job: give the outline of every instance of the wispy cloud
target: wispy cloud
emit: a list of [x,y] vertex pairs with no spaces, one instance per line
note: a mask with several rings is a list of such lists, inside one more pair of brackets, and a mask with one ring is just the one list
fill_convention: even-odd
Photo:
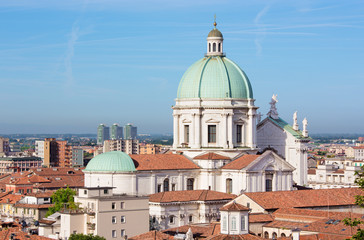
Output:
[[259,32],[256,33],[255,43],[256,47],[256,55],[259,56],[261,55],[263,50],[262,43],[266,35],[266,32],[265,25],[261,24],[261,18],[269,11],[270,7],[268,4],[266,7],[265,7],[259,12],[258,13],[255,18],[254,21],[255,26],[258,28]]
[[340,5],[334,5],[332,6],[323,7],[313,8],[303,8],[297,10],[300,12],[310,12],[319,11],[335,8],[340,7]]

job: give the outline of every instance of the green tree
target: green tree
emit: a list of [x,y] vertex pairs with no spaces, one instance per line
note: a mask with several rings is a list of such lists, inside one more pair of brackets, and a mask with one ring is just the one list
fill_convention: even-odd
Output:
[[[364,238],[364,229],[361,229],[361,224],[364,224],[364,221],[361,219],[353,218],[345,218],[343,221],[345,225],[349,226],[352,228],[357,228],[357,232],[349,239],[356,240],[363,240]],[[360,171],[356,172],[355,175],[357,175],[355,182],[359,187],[362,190],[364,190],[364,166],[362,166]],[[362,208],[364,208],[364,195],[358,195],[356,196],[355,197],[355,204],[361,207]]]
[[86,235],[84,234],[71,234],[70,238],[68,239],[71,240],[107,240],[103,237],[97,236],[97,235],[95,236],[91,234]]
[[49,208],[46,214],[46,217],[65,208],[66,209],[77,209],[78,207],[76,203],[74,201],[74,196],[77,192],[71,189],[67,186],[67,188],[66,189],[62,188],[59,189],[55,192],[51,196],[54,206]]

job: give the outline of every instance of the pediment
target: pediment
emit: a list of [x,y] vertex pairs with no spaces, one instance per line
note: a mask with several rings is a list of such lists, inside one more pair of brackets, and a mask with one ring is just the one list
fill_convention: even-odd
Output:
[[205,123],[220,123],[220,121],[212,118],[211,118],[207,120],[206,119]]
[[246,167],[246,171],[293,171],[296,169],[295,168],[278,155],[271,151],[267,151],[261,155],[262,156],[258,158]]
[[182,120],[182,123],[192,123],[192,121],[188,119],[186,119],[186,118]]
[[239,118],[235,120],[234,123],[236,123],[245,124],[246,122],[243,118]]

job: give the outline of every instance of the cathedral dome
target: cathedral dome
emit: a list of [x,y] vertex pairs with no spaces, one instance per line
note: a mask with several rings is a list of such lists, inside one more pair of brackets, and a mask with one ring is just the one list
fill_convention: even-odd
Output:
[[216,37],[223,38],[223,37],[222,33],[217,29],[215,28],[209,32],[208,37],[208,38],[212,37]]
[[181,80],[178,88],[177,97],[179,99],[194,98],[200,98],[221,99],[225,98],[248,99],[253,98],[253,91],[249,80],[245,73],[241,70],[239,66],[229,59],[223,56],[207,56],[192,64],[184,74]]
[[136,170],[133,161],[128,154],[118,151],[111,151],[113,152],[109,152],[103,153],[91,159],[84,171],[91,172],[95,172],[93,171],[100,172],[135,172]]

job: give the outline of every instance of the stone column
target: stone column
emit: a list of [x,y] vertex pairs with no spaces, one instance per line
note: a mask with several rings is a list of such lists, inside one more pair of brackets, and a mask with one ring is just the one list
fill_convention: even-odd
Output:
[[179,145],[179,118],[180,114],[173,114],[174,123],[173,128],[174,129],[173,132],[173,148],[176,149]]
[[227,139],[228,125],[227,121],[228,115],[227,113],[223,113],[221,114],[222,118],[222,125],[220,130],[221,138],[218,136],[216,137],[222,140],[221,144],[217,138],[218,143],[218,146],[222,146],[224,149],[228,148]]
[[201,148],[201,114],[198,113],[194,115],[195,119],[194,118],[195,128],[195,146],[197,149]]
[[233,116],[234,114],[232,113],[228,115],[228,127],[227,132],[229,144],[228,144],[229,146],[228,147],[232,149],[233,147],[234,149],[233,136]]
[[196,148],[195,143],[196,142],[195,138],[196,134],[195,129],[196,125],[195,116],[197,114],[193,113],[191,115],[191,127],[190,125],[191,129],[189,131],[190,137],[189,142],[189,146],[192,148]]
[[255,147],[255,129],[256,127],[255,122],[255,118],[254,109],[252,108],[250,108],[248,112],[248,129],[247,146],[253,148]]

